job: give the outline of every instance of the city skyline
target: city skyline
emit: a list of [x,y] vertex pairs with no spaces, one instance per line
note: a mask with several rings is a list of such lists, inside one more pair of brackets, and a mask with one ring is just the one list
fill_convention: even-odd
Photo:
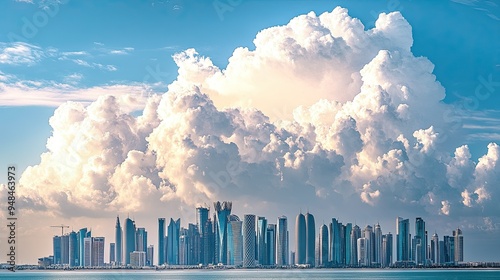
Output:
[[[0,148],[2,167],[0,179],[2,219],[16,218],[15,226],[0,227],[0,236],[16,236],[16,264],[28,263],[52,250],[52,235],[75,230],[79,246],[85,243],[85,227],[95,237],[105,237],[105,260],[114,242],[114,251],[141,264],[160,252],[141,243],[145,236],[156,243],[159,235],[179,235],[179,241],[172,244],[163,239],[164,248],[186,248],[189,238],[203,235],[206,226],[218,229],[200,242],[204,259],[239,261],[239,246],[225,247],[225,241],[246,242],[239,238],[240,224],[243,233],[244,214],[256,214],[256,242],[272,239],[275,248],[255,247],[258,262],[268,262],[264,251],[275,250],[273,262],[284,263],[299,258],[310,263],[313,247],[307,246],[293,257],[283,252],[295,246],[296,214],[315,214],[305,221],[305,240],[317,239],[327,225],[329,248],[343,248],[343,253],[328,252],[337,263],[358,258],[357,245],[376,244],[359,248],[366,261],[390,261],[380,248],[398,250],[402,259],[414,256],[422,263],[425,248],[434,248],[434,261],[444,234],[465,252],[464,261],[498,261],[500,222],[500,105],[500,41],[498,37],[499,7],[480,1],[378,1],[362,0],[230,1],[148,0],[125,3],[118,1],[8,0],[0,2],[0,129],[5,137]],[[174,262],[191,261],[189,253],[164,250],[164,259]],[[214,201],[233,201],[231,209],[215,211]],[[5,238],[0,244],[0,252],[11,251]],[[415,216],[422,219],[415,233]],[[163,234],[158,218],[165,217]],[[466,240],[461,245],[459,226]],[[398,238],[397,216],[402,227]],[[431,242],[436,231],[440,240]],[[410,231],[404,231],[406,218]],[[204,254],[216,250],[217,256]],[[86,252],[78,252],[81,261]]]
[[[243,221],[235,214],[226,215],[227,228],[225,246],[220,245],[221,239],[207,239],[206,231],[217,233],[219,223],[213,224],[207,217],[204,229],[205,234],[200,234],[198,218],[202,216],[208,217],[209,209],[200,206],[195,208],[197,220],[185,227],[181,226],[181,219],[170,218],[168,233],[158,237],[156,245],[148,239],[148,231],[143,227],[133,230],[135,245],[123,251],[129,251],[129,258],[120,257],[115,245],[122,239],[121,234],[116,236],[114,242],[109,241],[108,261],[104,261],[105,249],[104,237],[93,237],[86,227],[79,231],[84,240],[84,245],[75,250],[74,244],[81,238],[73,231],[65,235],[53,237],[53,260],[53,264],[65,264],[71,267],[105,266],[160,266],[164,264],[185,266],[210,265],[221,264],[249,268],[259,266],[279,265],[277,247],[279,235],[275,234],[278,224],[287,220],[286,216],[277,217],[276,224],[267,223],[267,218],[253,214],[243,214]],[[409,219],[396,217],[396,241],[390,231],[383,233],[380,223],[372,226],[368,223],[362,231],[357,224],[348,223],[344,224],[335,218],[329,223],[319,225],[317,234],[311,231],[310,226],[314,226],[314,216],[308,211],[304,216],[300,210],[296,218],[295,229],[295,247],[289,246],[290,242],[289,229],[286,229],[285,251],[287,258],[281,265],[289,266],[293,265],[313,267],[383,267],[394,266],[399,267],[445,265],[462,263],[464,259],[464,240],[462,231],[459,227],[452,231],[451,236],[443,234],[441,241],[436,231],[430,238],[425,227],[425,220],[416,216],[412,235]],[[218,202],[214,203],[214,212],[232,209],[232,202]],[[157,230],[161,233],[164,227],[165,218],[158,218]],[[71,252],[81,252],[83,247],[84,259],[81,263]],[[218,248],[226,247],[226,258],[219,260],[220,256]],[[259,232],[264,224],[265,220],[266,238],[259,238]],[[213,257],[206,259],[206,242],[213,244],[208,251]],[[125,224],[134,229],[136,221],[127,218]],[[116,232],[121,232],[118,215],[115,225]],[[313,248],[313,256],[308,260],[308,248]],[[49,258],[41,256],[39,263],[46,263]],[[159,245],[162,241],[167,245],[163,248]],[[162,262],[161,255],[168,256]],[[430,244],[422,249],[421,244]],[[301,235],[314,238],[301,238]]]

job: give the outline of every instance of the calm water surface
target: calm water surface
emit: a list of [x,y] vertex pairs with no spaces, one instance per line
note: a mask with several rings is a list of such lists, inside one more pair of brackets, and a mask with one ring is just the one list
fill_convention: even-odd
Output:
[[221,271],[199,270],[147,271],[61,271],[50,272],[46,271],[17,271],[13,273],[8,271],[4,271],[0,272],[0,279],[64,280],[95,280],[100,279],[155,280],[159,279],[180,280],[194,279],[195,280],[217,280],[230,279],[245,280],[243,279],[256,280],[266,279],[275,280],[316,279],[347,279],[351,280],[364,279],[382,280],[385,279],[411,279],[434,280],[448,279],[479,280],[500,279],[500,270],[439,270],[435,269],[427,270],[334,270],[323,269],[325,270],[225,270]]

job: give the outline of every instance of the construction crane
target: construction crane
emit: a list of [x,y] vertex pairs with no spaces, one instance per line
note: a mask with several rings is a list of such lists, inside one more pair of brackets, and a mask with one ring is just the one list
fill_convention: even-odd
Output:
[[63,234],[64,230],[64,228],[69,228],[69,226],[61,224],[62,225],[54,226],[49,226],[52,227],[60,227],[61,229],[61,236],[65,235]]

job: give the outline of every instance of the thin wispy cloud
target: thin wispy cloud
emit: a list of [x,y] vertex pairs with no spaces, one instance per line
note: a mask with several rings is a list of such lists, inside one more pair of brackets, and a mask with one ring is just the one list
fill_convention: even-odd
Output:
[[0,64],[21,65],[33,65],[39,62],[43,58],[44,54],[43,50],[39,47],[31,44],[21,42],[17,42],[9,43],[0,42]]

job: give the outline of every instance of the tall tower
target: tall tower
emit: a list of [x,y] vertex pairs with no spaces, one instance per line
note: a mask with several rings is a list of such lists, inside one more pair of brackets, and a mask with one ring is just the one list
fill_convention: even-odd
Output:
[[136,251],[143,252],[147,252],[147,232],[145,228],[137,228],[136,233]]
[[231,212],[232,206],[232,202],[225,201],[221,203],[218,201],[214,203],[214,208],[216,216],[217,221],[218,239],[218,260],[220,263],[227,264],[227,230],[228,218]]
[[204,261],[205,251],[205,243],[204,239],[206,238],[207,234],[205,228],[209,215],[209,208],[200,206],[196,208],[196,224],[198,227],[200,239],[198,252],[199,254],[198,258],[201,263],[206,264],[205,259]]
[[316,238],[315,229],[315,223],[314,216],[308,212],[305,216],[306,224],[306,263],[310,265],[310,266],[314,266],[315,264],[315,242]]
[[391,265],[392,264],[393,256],[393,236],[389,231],[389,233],[382,236],[382,265],[383,267],[387,267]]
[[456,262],[463,262],[463,237],[461,229],[457,228],[457,230],[453,232],[455,249],[454,260]]
[[432,263],[436,264],[440,263],[439,260],[439,254],[440,256],[439,247],[439,238],[437,234],[438,233],[434,233],[431,239],[431,253],[430,255]]
[[285,216],[280,216],[277,221],[276,245],[276,264],[279,266],[288,265],[288,238],[287,217]]
[[53,239],[53,263],[56,264],[62,264],[61,255],[62,255],[61,236],[54,236]]
[[267,232],[267,219],[264,217],[258,217],[257,222],[257,258],[260,265],[267,265],[268,263],[267,247],[266,242],[267,242],[266,238]]
[[167,250],[167,260],[168,264],[172,265],[176,265],[179,264],[179,251],[180,229],[180,218],[175,221],[171,218],[168,227],[168,236],[167,241],[168,239]]
[[374,249],[373,251],[374,237],[373,228],[369,225],[367,225],[364,230],[363,233],[363,237],[365,240],[365,249],[366,257],[365,261],[366,265],[371,265],[373,261]]
[[368,262],[367,257],[368,259],[367,252],[367,247],[366,238],[358,238],[357,241],[357,251],[358,261],[358,265],[363,266],[367,266],[368,264]]
[[410,231],[409,220],[404,218],[398,217],[396,227],[396,245],[397,257],[397,261],[410,261]]
[[345,230],[344,235],[345,243],[344,241],[345,254],[345,258],[343,264],[345,264],[349,265],[351,261],[352,255],[352,243],[351,238],[352,224],[350,223],[348,223],[344,226]]
[[105,238],[103,237],[91,237],[91,242],[92,246],[91,253],[91,265],[95,267],[103,267],[104,265],[104,256]]
[[301,213],[299,213],[296,218],[296,223],[295,227],[296,227],[295,233],[296,239],[295,264],[305,264],[306,262],[306,223],[305,216]]
[[350,264],[353,265],[357,266],[359,264],[358,259],[358,243],[357,241],[360,237],[361,239],[361,230],[359,226],[357,225],[356,225],[352,228],[351,235],[351,257]]
[[84,238],[89,237],[90,237],[90,232],[87,231],[87,228],[83,228],[78,231],[78,248],[79,255],[78,262],[78,266],[84,266],[84,260],[85,256],[84,247],[85,249],[84,242]]
[[419,251],[415,250],[412,255],[414,260],[415,260],[416,264],[425,264],[425,262],[427,254],[427,244],[426,235],[425,224],[424,220],[420,217],[416,217],[415,228],[415,249],[418,245],[419,249]]
[[69,266],[72,267],[76,266],[78,265],[77,260],[78,262],[78,242],[77,233],[73,231],[69,234]]
[[243,267],[255,267],[255,243],[256,245],[255,238],[255,215],[251,214],[245,214],[243,222]]
[[165,264],[165,253],[166,249],[165,244],[165,236],[166,238],[165,231],[165,218],[158,218],[158,265],[161,265]]
[[267,254],[268,264],[272,265],[276,264],[276,225],[274,224],[268,224],[267,229],[266,238],[267,250]]
[[243,228],[242,222],[237,215],[231,214],[229,218],[227,237],[228,235],[228,264],[233,265],[242,265],[243,261],[243,243],[244,237],[242,231],[242,226]]
[[122,251],[123,246],[122,239],[122,228],[120,224],[119,216],[117,216],[115,228],[115,261],[118,266],[122,264],[123,260]]
[[324,224],[320,227],[319,246],[319,265],[322,266],[326,266],[328,263],[329,242],[328,229],[328,227]]
[[125,266],[130,264],[130,255],[134,250],[135,252],[136,238],[136,231],[135,222],[129,218],[128,217],[125,221],[124,232],[124,261]]
[[374,237],[374,262],[378,264],[381,264],[382,262],[382,231],[380,226],[378,222],[376,226],[375,224]]

